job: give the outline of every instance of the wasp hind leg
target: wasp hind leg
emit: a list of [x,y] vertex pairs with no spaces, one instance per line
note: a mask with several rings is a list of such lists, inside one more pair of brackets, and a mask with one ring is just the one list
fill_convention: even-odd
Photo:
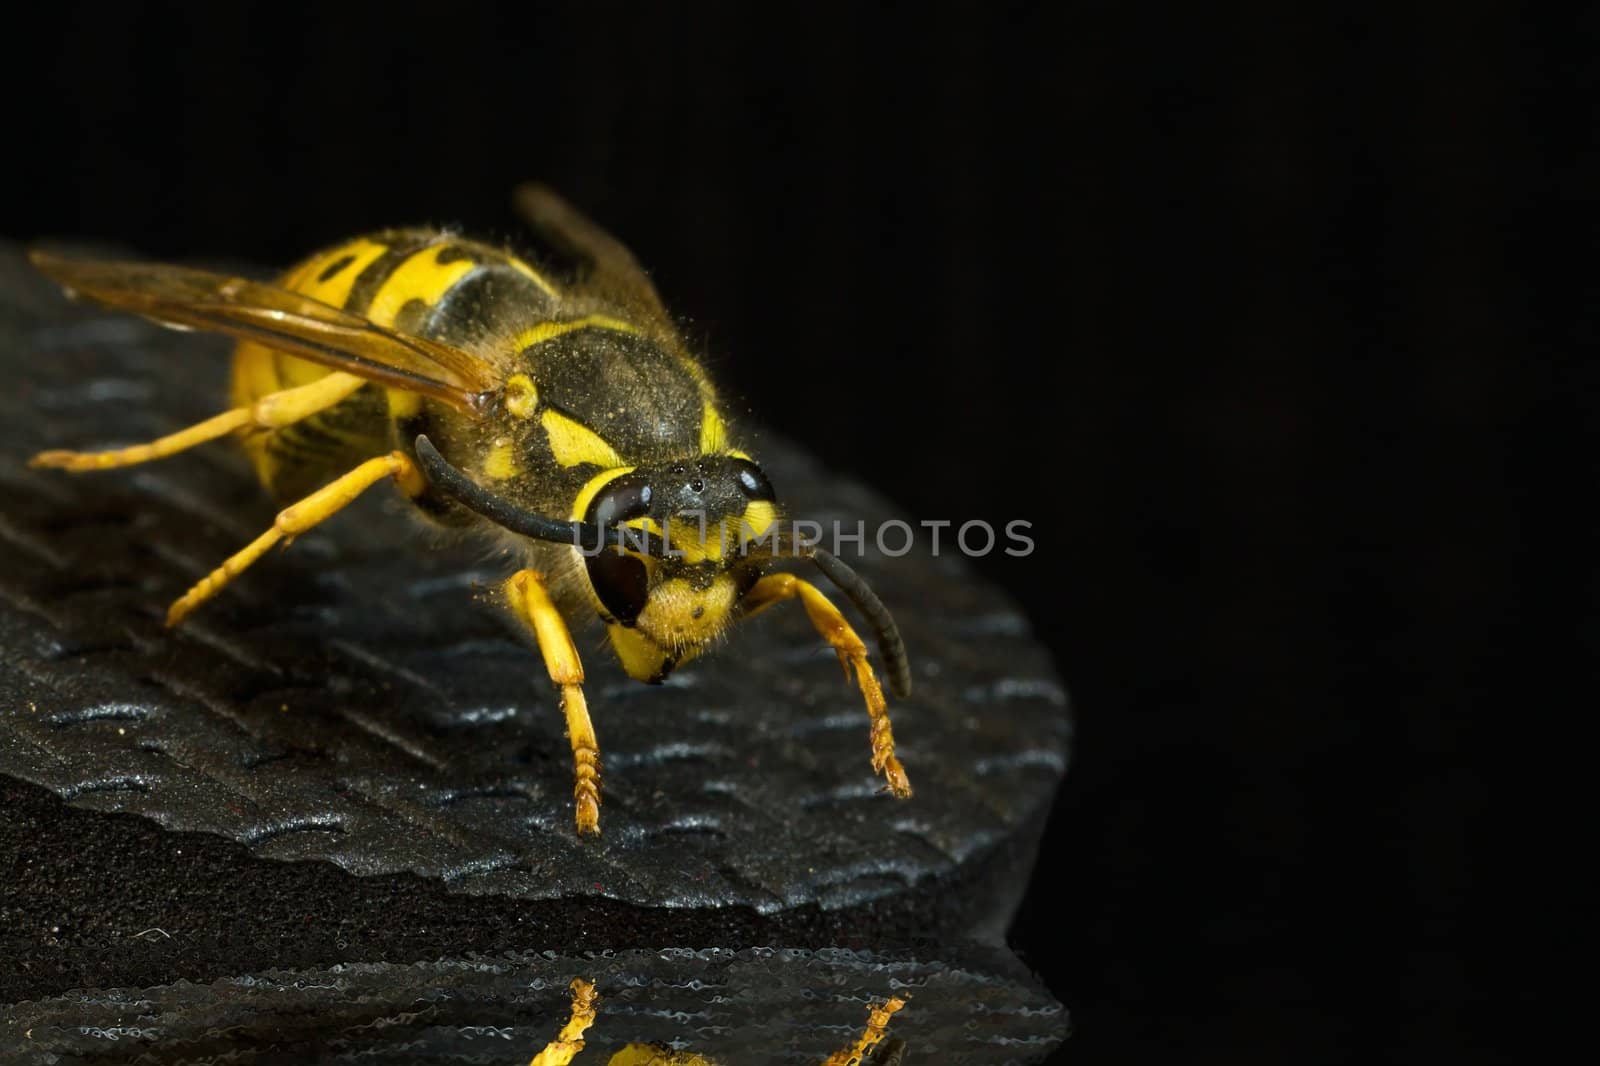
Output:
[[181,430],[149,442],[109,451],[91,452],[52,450],[39,453],[30,460],[30,466],[80,472],[109,469],[144,463],[168,457],[200,444],[246,429],[276,429],[292,424],[333,406],[350,396],[366,383],[364,379],[348,373],[334,372],[305,385],[266,394],[250,405],[234,408]]
[[582,665],[566,623],[550,598],[543,575],[536,570],[525,569],[511,575],[504,587],[511,607],[517,617],[533,631],[550,677],[560,690],[562,707],[574,760],[576,824],[579,835],[597,835],[599,831],[599,749],[582,688],[584,677]]
[[866,646],[835,605],[811,583],[787,573],[774,573],[761,578],[746,595],[744,601],[747,614],[754,614],[782,600],[799,599],[816,631],[837,653],[848,681],[853,674],[865,700],[871,724],[872,769],[884,776],[888,789],[898,798],[908,798],[913,794],[904,768],[896,756],[893,735],[881,686],[869,661]]
[[569,1019],[556,1038],[531,1059],[529,1066],[567,1066],[578,1052],[582,1051],[585,1046],[582,1038],[587,1029],[593,1025],[596,1017],[596,1004],[595,985],[581,978],[575,978],[571,983],[572,999]]
[[426,488],[424,477],[410,458],[400,451],[369,459],[333,481],[278,513],[272,527],[201,580],[170,606],[166,621],[168,627],[176,625],[195,609],[212,597],[277,543],[286,543],[319,524],[352,502],[364,491],[385,478],[393,478],[407,496],[416,497]]
[[870,1004],[867,1025],[859,1039],[852,1044],[836,1052],[825,1061],[821,1066],[859,1066],[884,1038],[890,1018],[906,1005],[906,999],[896,996],[881,1004]]

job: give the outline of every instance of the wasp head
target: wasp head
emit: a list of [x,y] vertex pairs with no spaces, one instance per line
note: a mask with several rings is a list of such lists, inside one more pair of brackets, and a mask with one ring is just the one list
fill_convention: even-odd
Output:
[[703,456],[692,460],[608,471],[597,476],[577,499],[583,524],[602,530],[622,527],[630,531],[630,542],[583,552],[586,575],[616,649],[630,675],[643,680],[661,680],[677,665],[690,659],[723,632],[735,616],[740,596],[761,574],[761,561],[745,549],[768,532],[776,518],[773,488],[759,466],[744,456]]
[[844,592],[869,621],[876,635],[893,690],[903,698],[910,694],[911,672],[899,631],[884,604],[847,564],[778,520],[772,487],[760,468],[743,455],[708,456],[645,467],[617,467],[594,476],[578,495],[572,519],[562,520],[532,512],[483,488],[442,457],[425,435],[415,438],[416,460],[431,487],[506,530],[537,540],[569,545],[581,554],[591,598],[607,623],[612,644],[630,677],[658,682],[720,635],[735,618],[743,595],[758,581],[767,562],[777,558],[806,558]]

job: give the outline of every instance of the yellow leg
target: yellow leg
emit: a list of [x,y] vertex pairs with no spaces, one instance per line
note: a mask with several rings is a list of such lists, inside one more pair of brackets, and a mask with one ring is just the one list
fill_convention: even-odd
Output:
[[599,748],[581,686],[584,678],[581,662],[565,622],[549,597],[542,573],[527,569],[516,572],[504,585],[511,606],[516,615],[533,630],[550,677],[559,689],[575,766],[575,795],[577,832],[596,836],[599,832]]
[[798,598],[817,632],[836,651],[849,681],[852,671],[865,699],[871,724],[872,767],[884,776],[889,789],[896,797],[907,798],[913,793],[905,772],[894,751],[894,741],[883,692],[869,661],[866,646],[833,603],[815,586],[791,574],[775,573],[761,578],[744,597],[745,614],[754,614],[782,600]]
[[368,488],[387,477],[393,478],[408,496],[418,496],[425,488],[424,478],[414,464],[404,453],[398,451],[366,461],[317,491],[278,513],[272,527],[200,581],[169,607],[166,626],[175,626],[196,608],[211,598],[276,543],[289,541],[335,514]]
[[152,442],[104,452],[81,452],[66,450],[53,450],[40,453],[30,460],[30,466],[56,468],[76,472],[107,469],[143,463],[167,457],[197,445],[245,428],[277,428],[291,424],[336,404],[351,395],[365,383],[364,379],[342,372],[334,372],[305,385],[265,395],[250,406],[235,408]]
[[904,1007],[906,1002],[904,998],[895,997],[882,1004],[874,1004],[869,1007],[868,1023],[860,1038],[852,1045],[836,1052],[824,1062],[822,1066],[858,1066],[883,1038],[891,1016]]
[[594,1023],[596,1015],[596,998],[594,984],[576,977],[571,983],[572,1001],[569,1019],[556,1038],[531,1059],[529,1066],[568,1066],[574,1056],[584,1048],[583,1034]]

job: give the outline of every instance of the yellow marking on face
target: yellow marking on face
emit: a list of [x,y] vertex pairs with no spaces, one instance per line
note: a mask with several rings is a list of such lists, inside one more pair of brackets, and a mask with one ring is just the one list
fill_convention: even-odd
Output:
[[692,534],[683,534],[684,523],[680,522],[671,527],[676,531],[672,539],[672,547],[675,552],[679,553],[684,561],[691,564],[708,561],[720,561],[724,552],[721,543],[710,530],[705,541],[699,540],[697,527]]
[[776,508],[769,501],[752,501],[740,516],[723,518],[716,526],[707,525],[702,539],[699,522],[685,519],[671,523],[672,547],[688,563],[721,562],[730,550],[737,551],[742,544],[761,538],[776,519]]
[[721,562],[728,546],[737,543],[738,526],[726,518],[715,526],[707,525],[703,540],[699,522],[691,519],[681,519],[669,525],[672,532],[672,549],[680,554],[684,561],[691,564],[708,561]]
[[659,646],[676,650],[695,649],[713,638],[727,626],[737,594],[735,583],[730,575],[724,573],[716,576],[708,588],[696,588],[683,578],[671,578],[651,588],[646,604],[636,620],[635,627]]
[[700,437],[700,454],[720,454],[726,446],[726,426],[721,416],[712,403],[708,400],[703,403],[703,410]]
[[509,413],[520,419],[532,418],[537,407],[538,399],[537,387],[526,374],[514,374],[505,382],[505,406]]
[[608,468],[621,467],[624,461],[620,455],[595,432],[557,411],[546,409],[541,416],[540,422],[547,432],[552,453],[561,466],[570,467],[586,463]]
[[367,317],[379,325],[392,326],[402,309],[414,299],[429,307],[438,302],[460,279],[476,268],[477,264],[469,258],[460,258],[447,263],[439,263],[439,257],[453,249],[449,244],[434,244],[425,247],[407,258],[384,280],[367,309]]
[[531,327],[518,336],[514,349],[519,352],[568,333],[587,328],[600,328],[637,336],[639,330],[630,323],[605,315],[594,314],[567,321],[543,322]]
[[506,260],[510,266],[533,282],[539,289],[552,298],[559,298],[558,289],[525,262],[517,257],[508,255]]
[[763,500],[749,502],[740,520],[738,533],[745,539],[761,538],[777,518],[776,506],[771,502]]
[[[284,282],[285,287],[337,307],[344,306],[357,279],[366,268],[388,250],[388,246],[361,237],[310,259],[294,270]],[[335,265],[346,259],[350,261],[324,277]]]
[[517,461],[514,439],[507,437],[498,437],[493,443],[485,457],[483,469],[486,476],[495,480],[503,480],[520,475],[523,471]]
[[637,630],[617,623],[609,623],[606,628],[613,650],[628,676],[636,681],[648,681],[658,676],[669,657],[667,652]]

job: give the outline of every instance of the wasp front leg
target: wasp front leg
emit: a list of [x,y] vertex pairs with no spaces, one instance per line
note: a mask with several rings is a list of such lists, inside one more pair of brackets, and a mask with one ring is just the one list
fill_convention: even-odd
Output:
[[859,1066],[885,1036],[889,1021],[893,1015],[906,1005],[905,998],[895,997],[881,1004],[870,1004],[867,1026],[858,1040],[829,1057],[821,1066]]
[[568,1066],[576,1054],[584,1048],[583,1036],[587,1029],[593,1025],[596,1017],[596,1004],[595,985],[581,978],[575,978],[571,983],[572,999],[569,1019],[556,1038],[530,1060],[529,1066]]
[[899,798],[910,798],[912,790],[903,767],[896,756],[893,735],[881,686],[869,661],[866,646],[835,605],[811,583],[787,573],[774,573],[760,579],[744,597],[744,610],[747,615],[754,614],[782,600],[799,599],[816,631],[836,652],[849,680],[853,674],[865,700],[871,724],[872,769],[884,776],[888,789]]
[[562,705],[575,765],[575,795],[577,832],[596,836],[599,832],[599,748],[582,689],[583,669],[566,623],[550,598],[543,575],[535,570],[523,569],[510,577],[504,586],[512,611],[533,631],[551,679],[560,688]]

